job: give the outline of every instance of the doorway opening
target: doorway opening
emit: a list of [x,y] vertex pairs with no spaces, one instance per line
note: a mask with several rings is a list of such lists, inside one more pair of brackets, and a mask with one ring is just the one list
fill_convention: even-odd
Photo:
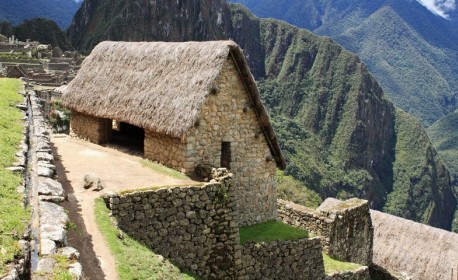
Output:
[[231,157],[231,142],[222,142],[221,149],[221,161],[220,166],[229,169],[231,168],[232,155]]
[[113,132],[112,139],[111,143],[130,149],[130,150],[143,153],[144,151],[144,140],[145,134],[144,129],[130,124],[129,123],[113,121]]

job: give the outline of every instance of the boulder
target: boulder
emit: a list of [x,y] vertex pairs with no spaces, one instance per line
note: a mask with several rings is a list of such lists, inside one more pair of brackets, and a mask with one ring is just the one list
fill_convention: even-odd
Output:
[[95,188],[92,190],[96,191],[99,191],[103,189],[103,187],[100,178],[94,173],[89,173],[84,176],[84,183],[83,187],[86,189]]

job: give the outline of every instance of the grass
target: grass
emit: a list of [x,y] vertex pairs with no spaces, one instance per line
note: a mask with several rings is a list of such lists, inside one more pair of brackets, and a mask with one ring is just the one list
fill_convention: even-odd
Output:
[[269,242],[279,240],[279,241],[300,239],[309,237],[309,233],[306,231],[283,223],[278,221],[272,221],[268,222],[240,228],[240,243],[244,244],[248,242]]
[[142,166],[143,166],[152,170],[156,172],[161,173],[176,179],[183,179],[181,180],[189,179],[189,177],[184,174],[180,172],[167,167],[161,164],[147,160],[143,159],[141,162]]
[[100,230],[104,236],[112,253],[116,260],[116,268],[120,279],[130,280],[131,279],[198,279],[187,274],[180,272],[179,268],[175,266],[167,260],[160,260],[156,254],[149,248],[125,234],[121,240],[119,237],[119,230],[113,226],[112,222],[109,216],[109,211],[101,199],[97,199],[95,208],[96,214],[96,220]]
[[22,137],[23,127],[21,123],[22,114],[14,106],[22,101],[22,97],[17,93],[20,85],[20,81],[16,79],[7,79],[1,78],[0,81],[0,176],[0,276],[7,272],[7,265],[22,253],[17,243],[23,235],[30,219],[30,212],[22,207],[22,195],[16,192],[16,187],[20,185],[23,177],[6,170],[5,168],[11,166],[15,161],[15,153],[17,152],[19,143]]
[[323,257],[325,269],[325,273],[328,274],[334,273],[336,272],[349,271],[357,269],[361,267],[361,265],[353,263],[341,261],[334,259],[327,255],[327,254],[323,253]]

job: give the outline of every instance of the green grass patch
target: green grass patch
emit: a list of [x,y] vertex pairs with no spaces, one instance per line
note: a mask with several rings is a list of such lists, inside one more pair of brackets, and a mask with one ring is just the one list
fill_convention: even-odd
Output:
[[125,234],[121,240],[118,236],[120,232],[113,224],[109,216],[109,211],[101,199],[97,199],[95,208],[96,214],[96,220],[100,230],[104,236],[112,253],[116,260],[116,267],[120,279],[198,279],[192,276],[181,272],[179,268],[166,260],[161,261],[153,251],[144,245]]
[[142,166],[143,166],[152,170],[156,172],[161,173],[176,179],[180,179],[184,180],[186,179],[190,179],[189,177],[184,174],[180,172],[167,167],[163,165],[149,160],[143,159],[141,162]]
[[349,262],[346,262],[334,259],[327,255],[327,254],[323,253],[323,258],[325,269],[325,273],[328,274],[339,272],[355,270],[361,267],[361,265]]
[[243,227],[240,228],[240,243],[244,244],[248,242],[269,242],[279,240],[279,241],[300,239],[309,237],[309,233],[305,230],[288,225],[283,223],[279,221],[272,221],[264,223]]
[[14,106],[22,101],[22,97],[17,93],[21,82],[17,79],[10,79],[0,78],[0,180],[0,276],[7,272],[7,265],[22,253],[17,243],[21,239],[30,220],[30,212],[22,207],[22,195],[16,192],[16,188],[22,183],[22,176],[18,175],[4,169],[10,166],[15,162],[15,154],[18,150],[18,146],[22,137],[23,127],[21,123],[22,113]]

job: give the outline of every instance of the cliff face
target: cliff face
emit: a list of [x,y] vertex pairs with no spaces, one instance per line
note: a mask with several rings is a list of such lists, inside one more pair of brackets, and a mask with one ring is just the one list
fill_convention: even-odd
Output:
[[[418,144],[418,149],[406,151],[409,146],[399,144],[400,131],[410,131],[412,122],[406,121],[401,126],[392,103],[385,98],[382,89],[357,57],[329,39],[321,37],[279,21],[258,19],[240,5],[228,5],[222,0],[213,1],[207,0],[180,1],[150,0],[124,1],[86,0],[77,14],[68,32],[73,44],[83,51],[88,52],[101,40],[125,40],[129,41],[156,40],[171,41],[233,39],[244,49],[251,68],[258,82],[263,99],[269,110],[283,150],[288,160],[287,174],[294,176],[323,197],[333,196],[344,198],[355,196],[369,199],[372,208],[381,209],[386,205],[386,209],[412,219],[449,229],[456,202],[453,196],[434,195],[434,206],[410,206],[407,199],[402,200],[400,206],[391,193],[395,190],[405,190],[416,184],[416,178],[434,177],[430,184],[422,183],[418,195],[411,198],[422,197],[422,192],[447,194],[451,189],[447,171],[434,152],[423,129],[419,129],[417,135],[407,133],[402,137],[422,137],[426,140]],[[415,158],[428,158],[417,165],[431,171],[405,176],[398,176],[399,170],[407,169]],[[398,210],[407,205],[416,215],[411,215]],[[406,161],[399,161],[398,153],[407,152]]]

